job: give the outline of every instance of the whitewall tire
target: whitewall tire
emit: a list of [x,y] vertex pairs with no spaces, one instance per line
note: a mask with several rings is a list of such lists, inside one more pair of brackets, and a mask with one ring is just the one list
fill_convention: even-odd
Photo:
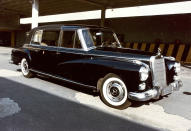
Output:
[[119,109],[123,109],[128,107],[132,104],[131,103],[128,99],[128,92],[127,88],[125,84],[120,77],[116,76],[118,75],[112,74],[107,75],[103,80],[102,80],[100,92],[101,98],[105,104],[106,104],[111,107]]
[[29,64],[26,58],[23,58],[21,61],[21,70],[24,77],[31,78],[33,75],[31,71],[29,69]]

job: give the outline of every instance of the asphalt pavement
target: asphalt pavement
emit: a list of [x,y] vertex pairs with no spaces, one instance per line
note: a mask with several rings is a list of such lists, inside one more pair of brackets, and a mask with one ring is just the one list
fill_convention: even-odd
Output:
[[23,77],[19,67],[15,65],[9,64],[11,48],[0,47],[0,131],[74,131],[98,131],[116,131],[120,130],[139,131],[168,130],[177,131],[188,131],[191,127],[191,74],[191,69],[183,67],[181,76],[184,85],[180,90],[168,96],[156,101],[142,102],[136,102],[130,107],[124,110],[119,110],[113,109],[103,104],[98,95],[87,89],[61,81],[39,76],[29,79]]

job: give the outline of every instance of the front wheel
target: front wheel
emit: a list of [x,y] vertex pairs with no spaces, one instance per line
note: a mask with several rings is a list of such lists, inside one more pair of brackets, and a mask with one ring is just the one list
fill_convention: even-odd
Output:
[[131,103],[128,99],[128,93],[127,88],[125,84],[122,80],[121,78],[114,74],[110,74],[103,78],[103,79],[101,83],[100,92],[101,98],[104,103],[109,106],[113,108],[122,109],[124,109],[130,106],[131,104]]
[[29,78],[33,77],[33,73],[29,70],[29,64],[26,58],[23,58],[21,61],[21,70],[24,77]]

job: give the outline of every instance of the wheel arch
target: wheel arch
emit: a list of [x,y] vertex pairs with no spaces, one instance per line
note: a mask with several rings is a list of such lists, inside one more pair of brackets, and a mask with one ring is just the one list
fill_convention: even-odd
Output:
[[26,58],[30,64],[31,60],[31,56],[30,53],[28,49],[19,48],[17,49],[13,49],[12,52],[12,57],[16,58],[16,59],[15,63],[18,64],[21,62],[22,58]]

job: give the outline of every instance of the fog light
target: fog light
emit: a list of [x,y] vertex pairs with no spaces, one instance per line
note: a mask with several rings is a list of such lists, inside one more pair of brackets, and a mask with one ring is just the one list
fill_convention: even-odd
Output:
[[145,83],[141,83],[140,85],[139,83],[139,90],[142,91],[146,89],[146,84]]

